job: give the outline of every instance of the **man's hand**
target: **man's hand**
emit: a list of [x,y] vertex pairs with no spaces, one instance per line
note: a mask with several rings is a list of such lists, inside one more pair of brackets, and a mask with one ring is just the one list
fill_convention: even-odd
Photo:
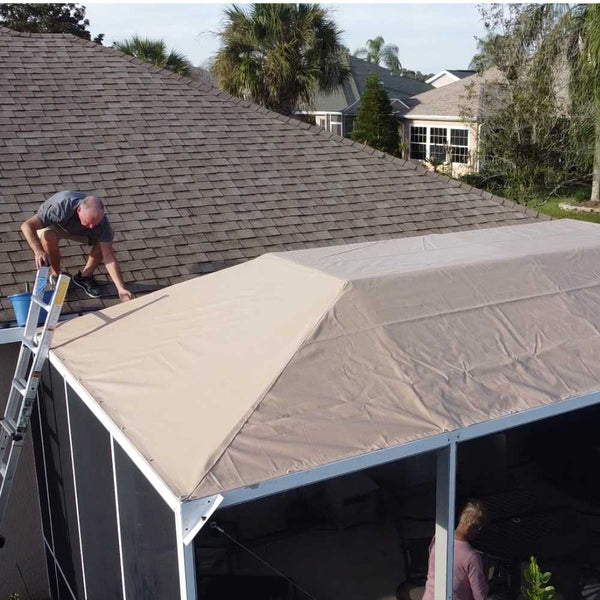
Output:
[[37,270],[44,266],[50,266],[50,260],[48,254],[42,249],[34,251],[34,257]]
[[119,288],[118,291],[119,296],[120,300],[124,302],[132,299],[133,298],[133,294],[128,290],[124,288]]

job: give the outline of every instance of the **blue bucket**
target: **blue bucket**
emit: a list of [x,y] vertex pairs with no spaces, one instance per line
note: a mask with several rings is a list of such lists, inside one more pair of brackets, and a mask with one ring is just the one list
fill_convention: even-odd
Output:
[[[12,304],[18,326],[25,326],[29,309],[31,302],[32,292],[25,292],[23,293],[15,294],[8,296],[8,297]],[[54,292],[53,290],[44,291],[43,300],[47,305],[51,300]],[[46,311],[40,308],[38,323],[38,325],[43,324],[46,318]]]

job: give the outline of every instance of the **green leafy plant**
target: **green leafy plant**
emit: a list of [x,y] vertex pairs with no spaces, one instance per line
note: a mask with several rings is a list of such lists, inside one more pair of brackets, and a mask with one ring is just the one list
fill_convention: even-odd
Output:
[[285,115],[290,115],[299,107],[312,107],[315,92],[332,92],[347,79],[350,74],[344,47],[341,42],[342,33],[331,17],[329,11],[315,3],[255,3],[242,6],[232,5],[224,9],[224,23],[218,34],[222,45],[213,59],[211,69],[221,88],[232,95],[249,100]]
[[20,595],[17,593],[13,593],[9,596],[9,600],[20,600]]
[[[82,5],[71,3],[66,4],[60,3],[1,3],[0,8],[0,24],[16,31],[34,33],[68,33],[87,40],[91,40],[91,35],[88,29],[89,25],[89,19],[85,18],[86,8]],[[100,34],[92,40],[101,44],[105,34]]]
[[480,4],[480,10],[487,35],[478,39],[478,52],[472,63],[485,77],[488,69],[495,67],[493,76],[483,84],[476,109],[481,120],[478,159],[485,189],[522,203],[528,203],[543,195],[548,199],[562,193],[568,186],[592,183],[590,200],[600,201],[600,17],[600,9],[597,4],[536,3]]
[[543,573],[536,561],[535,557],[531,556],[529,567],[522,572],[526,583],[521,587],[521,591],[524,597],[528,600],[552,600],[555,594],[555,589],[552,585],[547,585],[551,577],[551,573],[547,572]]
[[113,46],[122,52],[158,67],[168,69],[179,75],[185,76],[190,74],[190,63],[184,55],[179,53],[174,50],[168,51],[166,44],[162,39],[154,40],[133,35],[130,39],[114,42]]

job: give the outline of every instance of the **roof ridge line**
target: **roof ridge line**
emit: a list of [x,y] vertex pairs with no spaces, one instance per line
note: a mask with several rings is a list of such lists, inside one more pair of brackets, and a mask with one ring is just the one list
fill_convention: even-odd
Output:
[[90,41],[92,40],[87,40],[76,35],[68,32],[30,32],[18,31],[5,26],[5,25],[0,24],[0,33],[6,33],[10,35],[17,37],[24,37],[29,38],[38,36],[42,37],[63,38],[73,38],[77,40],[81,40],[85,43],[94,43]]
[[[412,169],[422,175],[435,174],[411,159],[403,159],[378,150],[345,137],[334,134],[317,125],[313,125],[292,117],[281,114],[245,99],[233,96],[208,82],[196,80],[186,76],[179,75],[164,67],[157,67],[145,61],[124,53],[113,46],[107,46],[67,33],[52,34],[20,32],[15,31],[0,25],[0,29],[7,30],[10,35],[20,35],[27,37],[38,35],[43,36],[58,36],[69,38],[98,51],[116,53],[126,60],[144,68],[148,71],[162,74],[167,77],[178,79],[190,87],[196,88],[244,107],[260,113],[270,115],[282,122],[311,132],[317,135],[339,143],[352,146],[359,152],[366,152],[370,155],[387,160],[404,168]],[[551,218],[521,204],[473,187],[442,173],[437,173],[438,179],[442,176],[454,182],[453,187],[460,187],[464,190],[494,201],[500,205],[512,207],[529,216],[546,220]],[[469,77],[474,77],[477,73]]]

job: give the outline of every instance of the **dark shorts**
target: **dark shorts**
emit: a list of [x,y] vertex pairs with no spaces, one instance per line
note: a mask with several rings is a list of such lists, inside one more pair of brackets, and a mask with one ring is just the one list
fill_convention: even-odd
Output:
[[77,235],[71,234],[58,225],[53,225],[37,230],[38,237],[41,237],[45,231],[52,231],[57,234],[59,240],[63,239],[67,239],[79,243],[86,245],[95,246],[99,240],[96,238],[91,236],[87,236]]

